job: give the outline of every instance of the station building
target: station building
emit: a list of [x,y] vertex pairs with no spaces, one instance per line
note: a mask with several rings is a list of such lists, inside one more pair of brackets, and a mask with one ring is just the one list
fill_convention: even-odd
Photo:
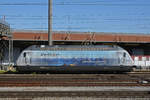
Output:
[[[55,45],[96,45],[107,44],[111,45],[113,44],[118,45],[125,49],[129,52],[133,59],[136,65],[139,65],[144,67],[142,68],[146,68],[150,66],[150,34],[144,34],[122,33],[114,33],[96,32],[91,33],[85,32],[72,32],[56,31],[58,32],[53,32],[53,36],[52,37],[54,46]],[[13,36],[13,62],[15,62],[22,50],[23,50],[27,47],[33,45],[47,45],[48,43],[48,35],[47,31],[34,31],[30,30],[26,31],[22,30],[16,30],[12,32]],[[7,40],[7,38],[5,36],[3,39]]]

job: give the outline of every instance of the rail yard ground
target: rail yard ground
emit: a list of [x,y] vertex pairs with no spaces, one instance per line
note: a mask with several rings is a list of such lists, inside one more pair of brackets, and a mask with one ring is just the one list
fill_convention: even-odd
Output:
[[0,99],[5,100],[86,100],[117,100],[138,100],[136,99],[143,100],[149,100],[150,96],[150,74],[146,73],[146,74],[142,73],[138,74],[139,73],[128,73],[126,74],[0,74]]

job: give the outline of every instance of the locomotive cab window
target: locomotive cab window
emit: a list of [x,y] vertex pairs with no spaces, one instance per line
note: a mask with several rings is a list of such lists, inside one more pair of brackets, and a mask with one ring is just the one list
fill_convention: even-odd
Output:
[[126,57],[126,53],[124,51],[123,56],[124,57]]
[[26,52],[25,53],[24,51],[23,56],[26,57]]

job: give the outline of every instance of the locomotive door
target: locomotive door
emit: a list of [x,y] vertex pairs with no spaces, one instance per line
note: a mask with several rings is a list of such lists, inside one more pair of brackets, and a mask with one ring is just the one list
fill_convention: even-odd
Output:
[[30,52],[24,52],[24,57],[25,63],[26,65],[30,65],[31,64],[30,59]]

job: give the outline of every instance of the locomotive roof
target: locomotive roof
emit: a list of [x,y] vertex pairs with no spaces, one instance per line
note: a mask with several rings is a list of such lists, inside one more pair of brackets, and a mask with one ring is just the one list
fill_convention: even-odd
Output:
[[59,51],[63,51],[61,50],[68,51],[76,51],[77,50],[82,51],[86,50],[84,51],[92,51],[95,50],[93,51],[106,50],[124,50],[120,47],[115,45],[95,45],[97,46],[93,45],[87,45],[89,46],[83,45],[55,45],[51,46],[45,45],[34,45],[29,47],[25,50],[46,50]]

